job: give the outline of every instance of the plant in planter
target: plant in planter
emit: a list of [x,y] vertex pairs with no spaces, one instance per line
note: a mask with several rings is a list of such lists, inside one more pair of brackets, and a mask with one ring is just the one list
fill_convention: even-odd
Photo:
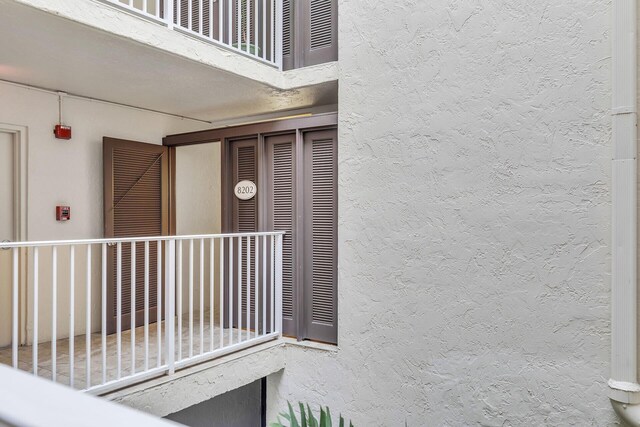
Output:
[[[306,412],[304,403],[299,402],[300,412],[300,417],[299,420],[291,404],[288,401],[288,412],[283,412],[279,414],[278,421],[270,424],[270,427],[332,427],[332,420],[329,408],[327,407],[324,408],[320,407],[319,419],[315,417],[309,405],[306,405]],[[340,414],[338,427],[345,427],[345,421],[344,419]],[[280,417],[282,417],[289,424],[284,424]],[[349,421],[349,427],[354,427],[351,421]]]
[[[242,24],[240,29],[241,43],[232,43],[232,46],[244,52],[248,52],[250,54],[260,56],[261,54],[261,48],[255,44],[251,44],[251,36],[247,37],[248,32],[247,27],[247,14],[248,10],[247,5],[247,0],[240,0],[239,5],[241,16]],[[255,38],[257,39],[257,35]]]

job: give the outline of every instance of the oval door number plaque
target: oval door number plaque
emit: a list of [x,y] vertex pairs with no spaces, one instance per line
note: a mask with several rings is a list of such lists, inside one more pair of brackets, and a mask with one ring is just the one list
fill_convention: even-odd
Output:
[[244,180],[237,183],[235,187],[234,192],[237,198],[241,200],[249,200],[254,197],[257,191],[256,183],[248,180]]

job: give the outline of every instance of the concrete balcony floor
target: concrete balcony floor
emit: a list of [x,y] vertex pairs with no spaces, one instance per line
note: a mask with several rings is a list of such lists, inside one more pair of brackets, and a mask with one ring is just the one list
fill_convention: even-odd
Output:
[[[211,337],[210,311],[206,310],[204,316],[204,322],[201,335],[199,312],[194,312],[193,328],[192,355],[196,356],[221,347],[221,338],[225,346],[229,345],[233,333],[233,344],[249,340],[256,335],[253,331],[226,328],[221,329],[219,324],[214,321],[212,342]],[[82,335],[74,337],[74,350],[73,387],[80,390],[88,388],[86,378],[86,336]],[[95,386],[103,383],[102,346],[102,333],[92,333],[90,343],[90,385]],[[67,385],[71,384],[69,338],[56,341],[56,382]],[[52,380],[52,342],[38,343],[38,365],[37,376]],[[117,353],[117,334],[107,335],[106,368],[106,381],[118,380],[117,369],[118,364]],[[120,379],[134,373],[132,363],[131,330],[121,333],[121,366]],[[135,373],[145,372],[145,347],[144,326],[135,328]],[[181,349],[178,342],[177,319],[175,323],[176,330],[175,357],[176,361],[189,357],[189,317],[185,315],[182,322]],[[148,368],[152,369],[158,367],[158,328],[156,323],[149,325],[149,333]],[[29,372],[33,372],[33,346],[19,346],[18,363],[20,369]],[[12,348],[0,348],[0,363],[12,365]],[[161,324],[161,360],[165,364],[165,320]]]

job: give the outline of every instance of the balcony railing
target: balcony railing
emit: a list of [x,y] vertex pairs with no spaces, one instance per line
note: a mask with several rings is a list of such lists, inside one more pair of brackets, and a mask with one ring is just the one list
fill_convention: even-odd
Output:
[[282,232],[257,233],[159,237],[144,237],[90,240],[2,243],[0,265],[10,265],[9,271],[0,271],[0,286],[11,289],[10,345],[0,350],[0,362],[78,389],[101,393],[174,371],[280,337],[282,329]]
[[81,426],[102,427],[125,426],[163,427],[178,427],[182,425],[107,400],[81,393],[71,389],[29,375],[20,371],[0,365],[0,401],[0,426],[25,427],[58,427]]
[[163,24],[170,28],[227,48],[282,69],[283,11],[283,0],[101,0]]

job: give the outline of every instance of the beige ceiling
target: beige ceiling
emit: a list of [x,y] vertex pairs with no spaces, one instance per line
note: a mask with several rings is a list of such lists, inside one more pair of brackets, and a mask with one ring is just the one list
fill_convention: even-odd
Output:
[[212,121],[221,121],[237,118],[332,104],[337,104],[337,82],[333,81],[287,91],[279,90],[259,82],[147,46],[26,6],[5,0],[0,0],[0,79],[171,113]]

